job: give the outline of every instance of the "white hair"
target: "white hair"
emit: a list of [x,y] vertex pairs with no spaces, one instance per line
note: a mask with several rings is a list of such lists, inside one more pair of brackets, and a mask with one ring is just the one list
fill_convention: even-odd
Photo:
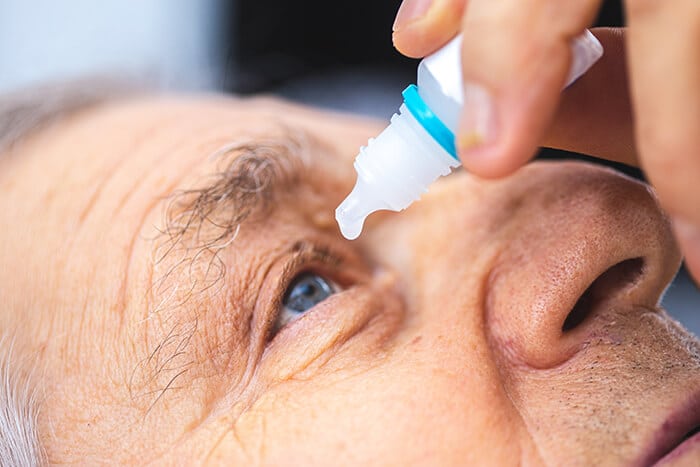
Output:
[[14,341],[7,339],[0,339],[0,466],[25,466],[29,467],[46,465],[46,457],[39,441],[38,428],[39,400],[37,388],[32,377],[32,368],[28,367],[26,362],[20,362],[15,351]]

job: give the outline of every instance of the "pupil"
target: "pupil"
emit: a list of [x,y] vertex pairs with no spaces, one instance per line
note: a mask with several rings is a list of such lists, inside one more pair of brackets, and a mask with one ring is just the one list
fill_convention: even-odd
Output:
[[307,297],[312,297],[316,294],[317,290],[317,288],[315,284],[309,283],[304,283],[302,287],[302,294]]
[[298,313],[302,313],[313,307],[333,294],[331,286],[325,281],[323,277],[313,274],[305,274],[297,279],[290,288],[287,296],[283,302],[287,308]]

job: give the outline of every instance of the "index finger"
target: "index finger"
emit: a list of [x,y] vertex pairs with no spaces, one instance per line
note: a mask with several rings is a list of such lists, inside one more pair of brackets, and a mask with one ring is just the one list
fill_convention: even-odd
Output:
[[459,32],[462,19],[467,0],[404,0],[399,9],[393,27],[393,33],[392,38],[395,48],[404,55],[415,58],[421,58],[437,50]]

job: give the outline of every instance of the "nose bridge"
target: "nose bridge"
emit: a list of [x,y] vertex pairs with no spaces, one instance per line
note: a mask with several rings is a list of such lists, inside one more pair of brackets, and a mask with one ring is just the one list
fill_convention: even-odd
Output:
[[465,174],[454,174],[432,187],[430,192],[404,212],[398,214],[391,212],[378,215],[363,235],[370,250],[370,255],[385,264],[397,274],[410,314],[427,327],[429,333],[447,335],[459,334],[462,338],[483,327],[482,305],[484,278],[482,272],[489,270],[503,241],[501,232],[508,223],[510,197],[478,182]]
[[514,183],[510,180],[483,182],[466,173],[457,173],[440,180],[417,202],[401,213],[383,212],[370,219],[363,240],[371,256],[386,264],[398,274],[410,289],[411,300],[426,308],[434,308],[429,304],[440,303],[441,313],[449,313],[456,307],[464,307],[466,301],[473,307],[485,280],[484,272],[489,270],[509,239],[518,230],[512,226],[522,222],[519,212],[527,202],[522,183]]

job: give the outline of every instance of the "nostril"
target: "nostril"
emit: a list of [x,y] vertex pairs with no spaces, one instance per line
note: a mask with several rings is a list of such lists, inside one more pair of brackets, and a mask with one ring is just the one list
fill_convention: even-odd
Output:
[[644,266],[644,260],[640,257],[625,260],[611,267],[598,277],[591,284],[583,293],[571,311],[567,316],[562,326],[562,332],[567,332],[573,330],[584,322],[601,301],[612,296],[614,294],[626,289],[637,281],[642,274]]

